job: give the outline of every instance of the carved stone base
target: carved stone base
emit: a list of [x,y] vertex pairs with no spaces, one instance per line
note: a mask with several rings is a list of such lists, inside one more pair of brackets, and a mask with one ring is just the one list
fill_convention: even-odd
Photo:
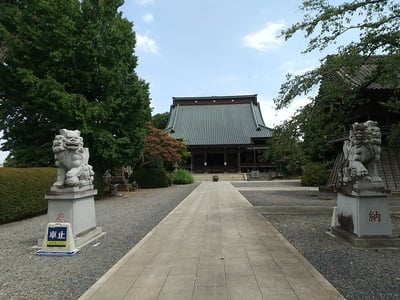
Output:
[[96,219],[94,201],[94,197],[97,193],[97,190],[90,189],[92,190],[82,189],[84,190],[77,190],[73,191],[67,190],[64,192],[49,191],[45,196],[48,201],[48,223],[57,222],[63,222],[70,223],[75,237],[96,228]]
[[[53,186],[50,191],[44,196],[48,201],[48,211],[47,215],[48,219],[48,223],[67,223],[71,224],[71,231],[72,229],[74,243],[77,248],[80,248],[105,235],[101,227],[96,227],[96,218],[94,201],[94,197],[97,193],[97,190],[95,190],[89,186],[81,187],[69,187],[61,189]],[[33,248],[41,248],[43,243],[43,239],[38,239],[38,245]]]
[[360,179],[353,183],[352,182],[342,183],[338,186],[338,191],[344,195],[355,196],[376,196],[389,195],[390,191],[385,188],[382,180],[378,181],[369,181]]
[[96,227],[96,228],[80,234],[80,235],[75,237],[75,245],[79,248],[80,248],[90,243],[106,234],[106,233],[102,231],[102,227]]
[[387,198],[386,194],[376,194],[373,196],[361,196],[345,195],[338,193],[336,213],[337,219],[337,227],[340,229],[356,235],[358,237],[393,237],[392,229],[388,207]]
[[52,197],[50,196],[56,194],[58,195],[62,193],[62,194],[66,195],[69,193],[79,193],[84,191],[91,190],[96,191],[95,195],[97,194],[97,190],[94,190],[94,186],[93,185],[89,185],[72,187],[64,186],[65,185],[59,186],[54,185],[50,188],[50,192],[46,194],[45,198],[47,199],[47,197]]
[[359,237],[354,234],[344,230],[338,227],[333,227],[330,233],[331,234],[344,240],[349,243],[353,246],[357,248],[400,248],[400,239],[397,237],[377,236],[363,237]]

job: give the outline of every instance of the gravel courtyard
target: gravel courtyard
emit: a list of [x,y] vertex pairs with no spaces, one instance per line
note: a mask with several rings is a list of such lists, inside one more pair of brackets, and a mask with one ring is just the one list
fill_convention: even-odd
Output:
[[31,247],[37,244],[37,239],[43,238],[47,221],[46,215],[33,218],[0,226],[0,264],[1,268],[0,277],[0,300],[47,300],[76,299],[81,295],[166,216],[171,211],[197,187],[198,183],[189,185],[177,186],[161,189],[139,190],[135,192],[121,193],[123,197],[111,197],[96,201],[97,225],[102,227],[106,235],[100,238],[96,242],[82,248],[80,252],[73,257],[43,257],[37,256]]
[[[0,299],[54,300],[65,299],[76,299],[83,293],[198,186],[198,183],[184,186],[174,186],[163,189],[140,190],[135,192],[125,193],[118,197],[111,197],[96,201],[97,223],[107,234],[84,248],[75,257],[40,257],[35,255],[35,250],[31,248],[44,233],[47,220],[45,215],[0,226],[1,249],[0,254]],[[356,249],[326,233],[331,216],[325,212],[321,214],[282,214],[266,213],[269,207],[316,206],[331,207],[336,204],[336,195],[332,193],[321,193],[317,191],[304,191],[290,190],[291,182],[286,189],[281,187],[275,190],[262,190],[266,186],[274,186],[274,182],[232,182],[235,187],[248,189],[239,191],[256,209],[261,208],[265,217],[269,221],[297,248],[300,253],[348,299],[400,299],[400,266],[399,259],[400,249]],[[400,215],[392,215],[392,222],[395,236],[400,234]],[[400,201],[392,201],[390,205],[400,205]]]

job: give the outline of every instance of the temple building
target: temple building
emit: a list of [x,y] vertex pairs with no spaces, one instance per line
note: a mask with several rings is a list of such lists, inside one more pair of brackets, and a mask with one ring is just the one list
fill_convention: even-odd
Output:
[[190,160],[185,167],[195,173],[249,172],[254,170],[265,171],[271,166],[263,160],[263,154],[267,147],[267,141],[272,135],[272,129],[267,127],[264,122],[256,94],[252,95],[219,96],[205,97],[173,97],[173,104],[171,105],[169,121],[165,130],[173,137],[184,141],[192,155]]

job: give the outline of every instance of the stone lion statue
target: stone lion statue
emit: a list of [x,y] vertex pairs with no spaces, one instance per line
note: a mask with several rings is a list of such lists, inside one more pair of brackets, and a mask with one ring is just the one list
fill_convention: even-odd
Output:
[[378,174],[377,166],[377,162],[380,161],[381,145],[381,133],[376,121],[367,121],[363,123],[354,123],[350,132],[349,140],[345,141],[343,148],[343,151],[345,159],[345,164],[340,178],[343,183],[350,182],[354,182],[362,179],[371,182],[381,182],[382,180]]
[[83,148],[83,138],[79,135],[81,134],[79,130],[75,130],[61,129],[54,139],[52,148],[55,158],[55,163],[58,168],[57,175],[57,181],[52,185],[57,187],[72,186],[70,187],[92,185],[94,174],[92,166],[88,165],[89,155],[88,148]]

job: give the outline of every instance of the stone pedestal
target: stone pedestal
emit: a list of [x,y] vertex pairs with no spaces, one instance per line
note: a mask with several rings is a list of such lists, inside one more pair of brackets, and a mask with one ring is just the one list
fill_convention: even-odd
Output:
[[339,193],[338,195],[336,212],[337,216],[338,227],[359,237],[381,236],[392,237],[392,229],[388,207],[387,198],[385,194],[359,195],[346,195]]
[[337,186],[339,190],[337,202],[337,206],[334,210],[331,223],[332,233],[345,239],[357,247],[399,247],[399,239],[393,237],[387,198],[390,191],[385,189],[384,183],[378,172],[378,162],[380,161],[381,145],[381,132],[377,122],[369,120],[363,123],[353,123],[350,132],[348,140],[345,141],[343,147],[343,160],[339,165]]
[[98,192],[91,186],[77,187],[69,187],[60,189],[55,187],[51,188],[50,192],[46,193],[45,198],[48,202],[48,211],[47,215],[48,219],[48,223],[70,223],[76,246],[80,247],[101,236],[104,234],[101,228],[96,226],[96,218],[94,201],[94,197]]
[[387,194],[384,193],[364,192],[361,195],[354,192],[350,195],[338,193],[337,205],[333,212],[331,226],[331,233],[335,236],[340,237],[355,247],[362,248],[400,248],[400,239],[393,236],[387,198]]

